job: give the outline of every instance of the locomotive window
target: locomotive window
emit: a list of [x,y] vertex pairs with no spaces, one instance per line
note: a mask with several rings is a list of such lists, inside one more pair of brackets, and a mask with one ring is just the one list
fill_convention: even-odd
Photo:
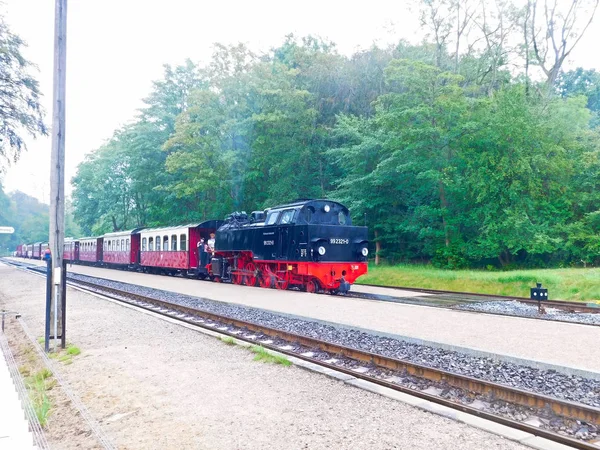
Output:
[[154,239],[155,238],[151,237],[149,239],[149,251],[154,251]]
[[171,235],[171,250],[173,251],[177,251],[177,236],[175,235]]
[[164,251],[168,251],[169,250],[168,237],[169,236],[163,236],[163,249]]
[[187,240],[186,234],[181,234],[180,237],[180,250],[182,251],[186,251],[187,249],[187,244],[186,240]]
[[282,213],[281,221],[280,219],[280,224],[290,224],[292,221],[294,216],[295,210],[287,210]]
[[311,223],[313,218],[314,208],[311,206],[310,206],[306,208],[305,213],[306,221],[307,223]]
[[146,251],[147,247],[147,238],[143,238],[142,241],[142,251]]
[[280,213],[280,211],[275,211],[273,212],[269,212],[269,214],[267,216],[266,223],[264,224],[268,225],[272,225],[276,223]]
[[343,210],[338,213],[338,221],[340,225],[346,225],[347,219],[347,213]]
[[155,244],[156,248],[156,251],[160,251],[161,249],[161,238],[160,236],[156,236]]

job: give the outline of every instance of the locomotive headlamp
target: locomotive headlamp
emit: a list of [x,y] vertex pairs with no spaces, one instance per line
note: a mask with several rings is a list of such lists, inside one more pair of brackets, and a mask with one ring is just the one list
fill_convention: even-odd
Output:
[[366,257],[367,256],[369,252],[368,251],[368,247],[367,249],[366,247],[362,249],[361,252],[364,257]]
[[326,213],[328,213],[330,210],[330,206],[326,204],[323,208]]
[[325,247],[321,246],[319,248],[318,246],[318,251],[319,255],[323,256],[324,254],[325,256],[326,251]]

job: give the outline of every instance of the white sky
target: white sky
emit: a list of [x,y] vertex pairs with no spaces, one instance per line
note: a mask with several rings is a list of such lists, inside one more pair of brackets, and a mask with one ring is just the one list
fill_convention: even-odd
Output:
[[[406,1],[374,0],[367,1],[307,0],[293,2],[258,0],[251,1],[145,0],[69,0],[68,15],[66,134],[66,178],[69,182],[86,153],[97,148],[110,137],[115,129],[134,118],[143,98],[150,92],[151,81],[161,78],[163,63],[180,64],[187,58],[203,62],[209,60],[212,44],[245,42],[256,50],[267,50],[282,43],[286,34],[293,33],[299,36],[314,34],[334,41],[342,53],[349,54],[360,48],[367,48],[375,41],[383,44],[401,37],[414,41],[420,33],[416,14],[410,12]],[[47,112],[47,124],[51,123],[52,93],[54,0],[4,0],[3,12],[13,31],[29,43],[24,55],[39,66],[38,78],[44,95],[43,104]],[[23,154],[20,161],[9,169],[4,180],[5,191],[20,190],[47,202],[49,197],[49,166],[51,142],[49,138],[28,141],[29,151]],[[600,52],[595,48],[600,41],[600,20],[596,20],[573,54],[567,67],[580,66],[600,70]],[[72,187],[66,185],[67,195]]]

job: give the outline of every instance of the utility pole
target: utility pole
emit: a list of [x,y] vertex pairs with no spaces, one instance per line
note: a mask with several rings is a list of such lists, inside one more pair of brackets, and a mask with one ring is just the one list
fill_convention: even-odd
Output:
[[66,77],[66,42],[67,20],[67,0],[55,0],[54,70],[53,91],[53,110],[50,191],[50,209],[49,240],[52,262],[53,287],[50,308],[50,323],[46,325],[47,331],[50,324],[50,332],[54,338],[55,350],[58,337],[63,331],[61,298],[62,299],[61,273],[63,262],[64,226],[65,228],[64,213],[65,205],[64,190],[65,136],[65,99]]

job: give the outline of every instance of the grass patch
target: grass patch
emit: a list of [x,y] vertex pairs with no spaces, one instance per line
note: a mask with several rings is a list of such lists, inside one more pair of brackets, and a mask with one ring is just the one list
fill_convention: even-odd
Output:
[[279,364],[285,366],[290,366],[291,363],[286,357],[278,355],[273,355],[266,351],[266,349],[261,346],[253,346],[249,349],[255,354],[254,361],[259,361],[267,363]]
[[227,345],[236,345],[236,344],[235,340],[231,337],[227,336],[228,337],[221,337],[221,341]]
[[73,356],[79,355],[81,352],[81,351],[78,347],[70,345],[69,345],[66,350],[67,354]]
[[529,297],[531,287],[535,287],[535,282],[541,282],[545,288],[549,289],[549,299],[591,302],[600,303],[600,268],[541,269],[517,270],[502,272],[479,270],[460,270],[454,271],[439,269],[426,265],[414,265],[378,266],[370,265],[368,274],[360,278],[357,283],[430,289],[514,296]]
[[62,349],[57,352],[53,352],[49,353],[49,357],[65,364],[66,365],[70,365],[73,361],[73,357],[81,354],[81,350],[77,347],[70,344],[68,344],[66,349],[62,351]]
[[37,417],[41,425],[45,428],[52,409],[52,405],[50,400],[47,395],[47,391],[51,390],[55,386],[56,382],[52,377],[52,372],[47,369],[41,369],[41,370],[32,375],[27,376],[25,379],[25,384],[28,390],[31,401]]

